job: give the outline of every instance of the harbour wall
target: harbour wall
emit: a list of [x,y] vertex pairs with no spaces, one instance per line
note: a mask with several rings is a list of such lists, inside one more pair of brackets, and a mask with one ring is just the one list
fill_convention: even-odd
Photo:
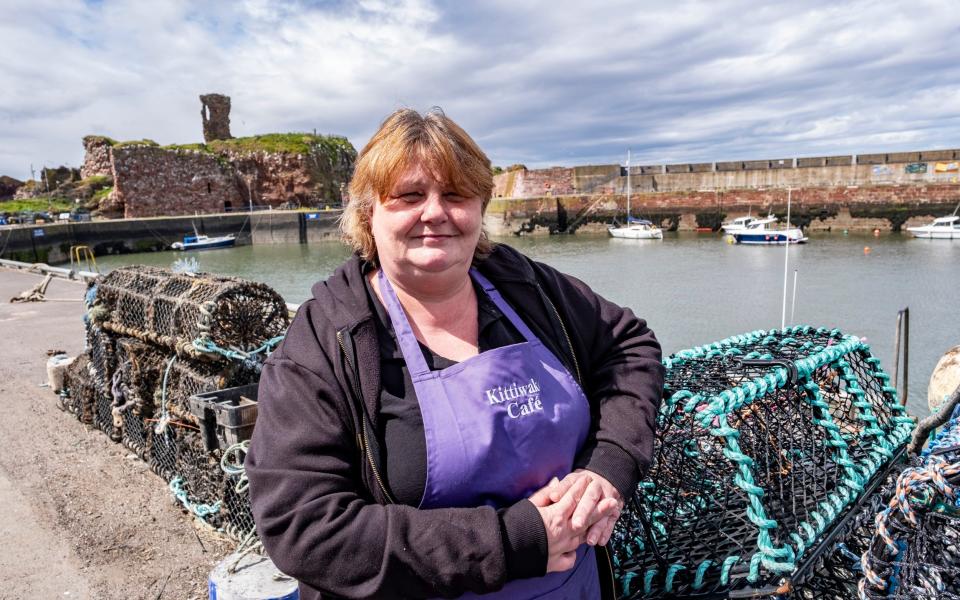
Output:
[[168,250],[171,244],[193,233],[194,226],[199,233],[214,236],[237,234],[237,244],[309,243],[338,238],[337,219],[341,210],[312,212],[272,211],[248,213],[232,213],[179,217],[167,217],[108,220],[71,223],[15,226],[0,228],[0,258],[32,263],[60,264],[70,261],[71,246],[86,245],[97,255]]
[[[630,202],[632,216],[646,218],[668,230],[718,229],[723,220],[747,214],[764,215],[772,213],[784,219],[787,211],[788,193],[791,201],[791,223],[812,231],[863,230],[900,231],[903,227],[927,223],[933,217],[950,213],[960,200],[960,185],[954,183],[877,185],[781,188],[739,189],[632,193]],[[615,219],[623,221],[626,209],[626,195],[618,193],[545,195],[526,198],[494,198],[488,207],[485,223],[488,232],[495,235],[551,233],[573,233],[579,231],[603,231]]]
[[[960,176],[960,150],[934,150],[930,151],[721,162],[654,165],[636,165],[629,167],[631,189],[635,192],[673,192],[800,187],[828,187],[879,185],[912,185],[957,183]],[[554,167],[543,169],[512,168],[494,177],[494,197],[513,198],[586,194],[625,194],[627,187],[627,168],[619,165],[594,165],[573,167]]]
[[494,234],[556,232],[603,229],[615,218],[624,219],[629,185],[632,216],[643,216],[670,230],[705,228],[716,230],[724,219],[749,213],[785,216],[788,192],[792,200],[791,223],[814,230],[854,229],[898,231],[905,225],[913,225],[950,212],[960,200],[960,149],[911,152],[656,165],[600,165],[527,169],[520,164],[494,176],[494,196],[487,219],[488,231]]

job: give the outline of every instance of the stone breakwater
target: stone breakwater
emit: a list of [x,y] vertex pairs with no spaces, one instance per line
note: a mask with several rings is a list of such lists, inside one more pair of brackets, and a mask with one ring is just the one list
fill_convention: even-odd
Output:
[[[941,150],[924,152],[650,166],[630,166],[631,214],[651,219],[668,229],[718,228],[722,220],[748,213],[785,215],[789,188],[792,202],[791,223],[814,230],[855,229],[898,231],[904,226],[928,221],[931,217],[951,212],[960,199],[960,150]],[[600,229],[613,219],[626,215],[627,168],[616,165],[581,166],[530,170],[519,165],[495,176],[494,199],[488,210],[487,227],[493,233],[573,232],[582,229]]]

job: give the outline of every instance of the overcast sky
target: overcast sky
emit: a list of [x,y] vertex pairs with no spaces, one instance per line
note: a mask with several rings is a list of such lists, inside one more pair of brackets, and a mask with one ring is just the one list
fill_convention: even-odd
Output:
[[470,132],[498,165],[523,163],[530,167],[624,162],[628,146],[637,164],[767,158],[960,147],[960,5],[956,0],[759,2],[732,0],[695,2],[430,1],[284,2],[273,0],[224,1],[0,0],[0,173],[27,179],[31,166],[80,165],[83,155],[81,136],[93,133],[124,139],[151,138],[162,144],[202,141],[199,93],[218,92],[232,96],[232,134],[239,136],[270,132],[313,131],[346,135],[359,150],[383,118],[397,107],[441,107]]

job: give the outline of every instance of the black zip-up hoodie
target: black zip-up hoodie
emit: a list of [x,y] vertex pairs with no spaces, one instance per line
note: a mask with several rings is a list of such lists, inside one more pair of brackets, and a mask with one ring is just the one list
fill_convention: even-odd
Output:
[[[455,597],[468,591],[483,593],[498,590],[512,577],[543,576],[546,568],[543,525],[535,506],[523,500],[505,518],[490,507],[423,510],[393,503],[383,483],[378,420],[380,391],[379,350],[375,318],[363,280],[363,261],[353,256],[328,279],[313,286],[313,298],[302,304],[284,339],[264,367],[259,386],[259,414],[246,464],[254,516],[263,544],[278,568],[300,582],[301,599]],[[651,460],[656,412],[661,398],[664,373],[659,345],[652,331],[631,312],[594,294],[583,282],[527,258],[507,245],[499,245],[478,267],[545,345],[559,357],[582,386],[591,405],[592,426],[587,441],[574,464],[605,476],[628,499]],[[532,552],[541,557],[529,573],[508,569],[507,557]],[[605,552],[601,552],[601,580],[610,572]],[[607,580],[603,591],[614,593]]]

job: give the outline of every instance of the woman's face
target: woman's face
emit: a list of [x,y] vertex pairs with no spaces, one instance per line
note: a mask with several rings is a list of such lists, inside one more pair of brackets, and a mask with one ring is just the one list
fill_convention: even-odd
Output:
[[451,269],[462,268],[465,273],[470,266],[482,227],[481,198],[459,196],[451,186],[436,179],[430,171],[416,162],[401,174],[383,202],[374,202],[371,218],[371,226],[380,263],[391,274],[410,272],[442,273]]

